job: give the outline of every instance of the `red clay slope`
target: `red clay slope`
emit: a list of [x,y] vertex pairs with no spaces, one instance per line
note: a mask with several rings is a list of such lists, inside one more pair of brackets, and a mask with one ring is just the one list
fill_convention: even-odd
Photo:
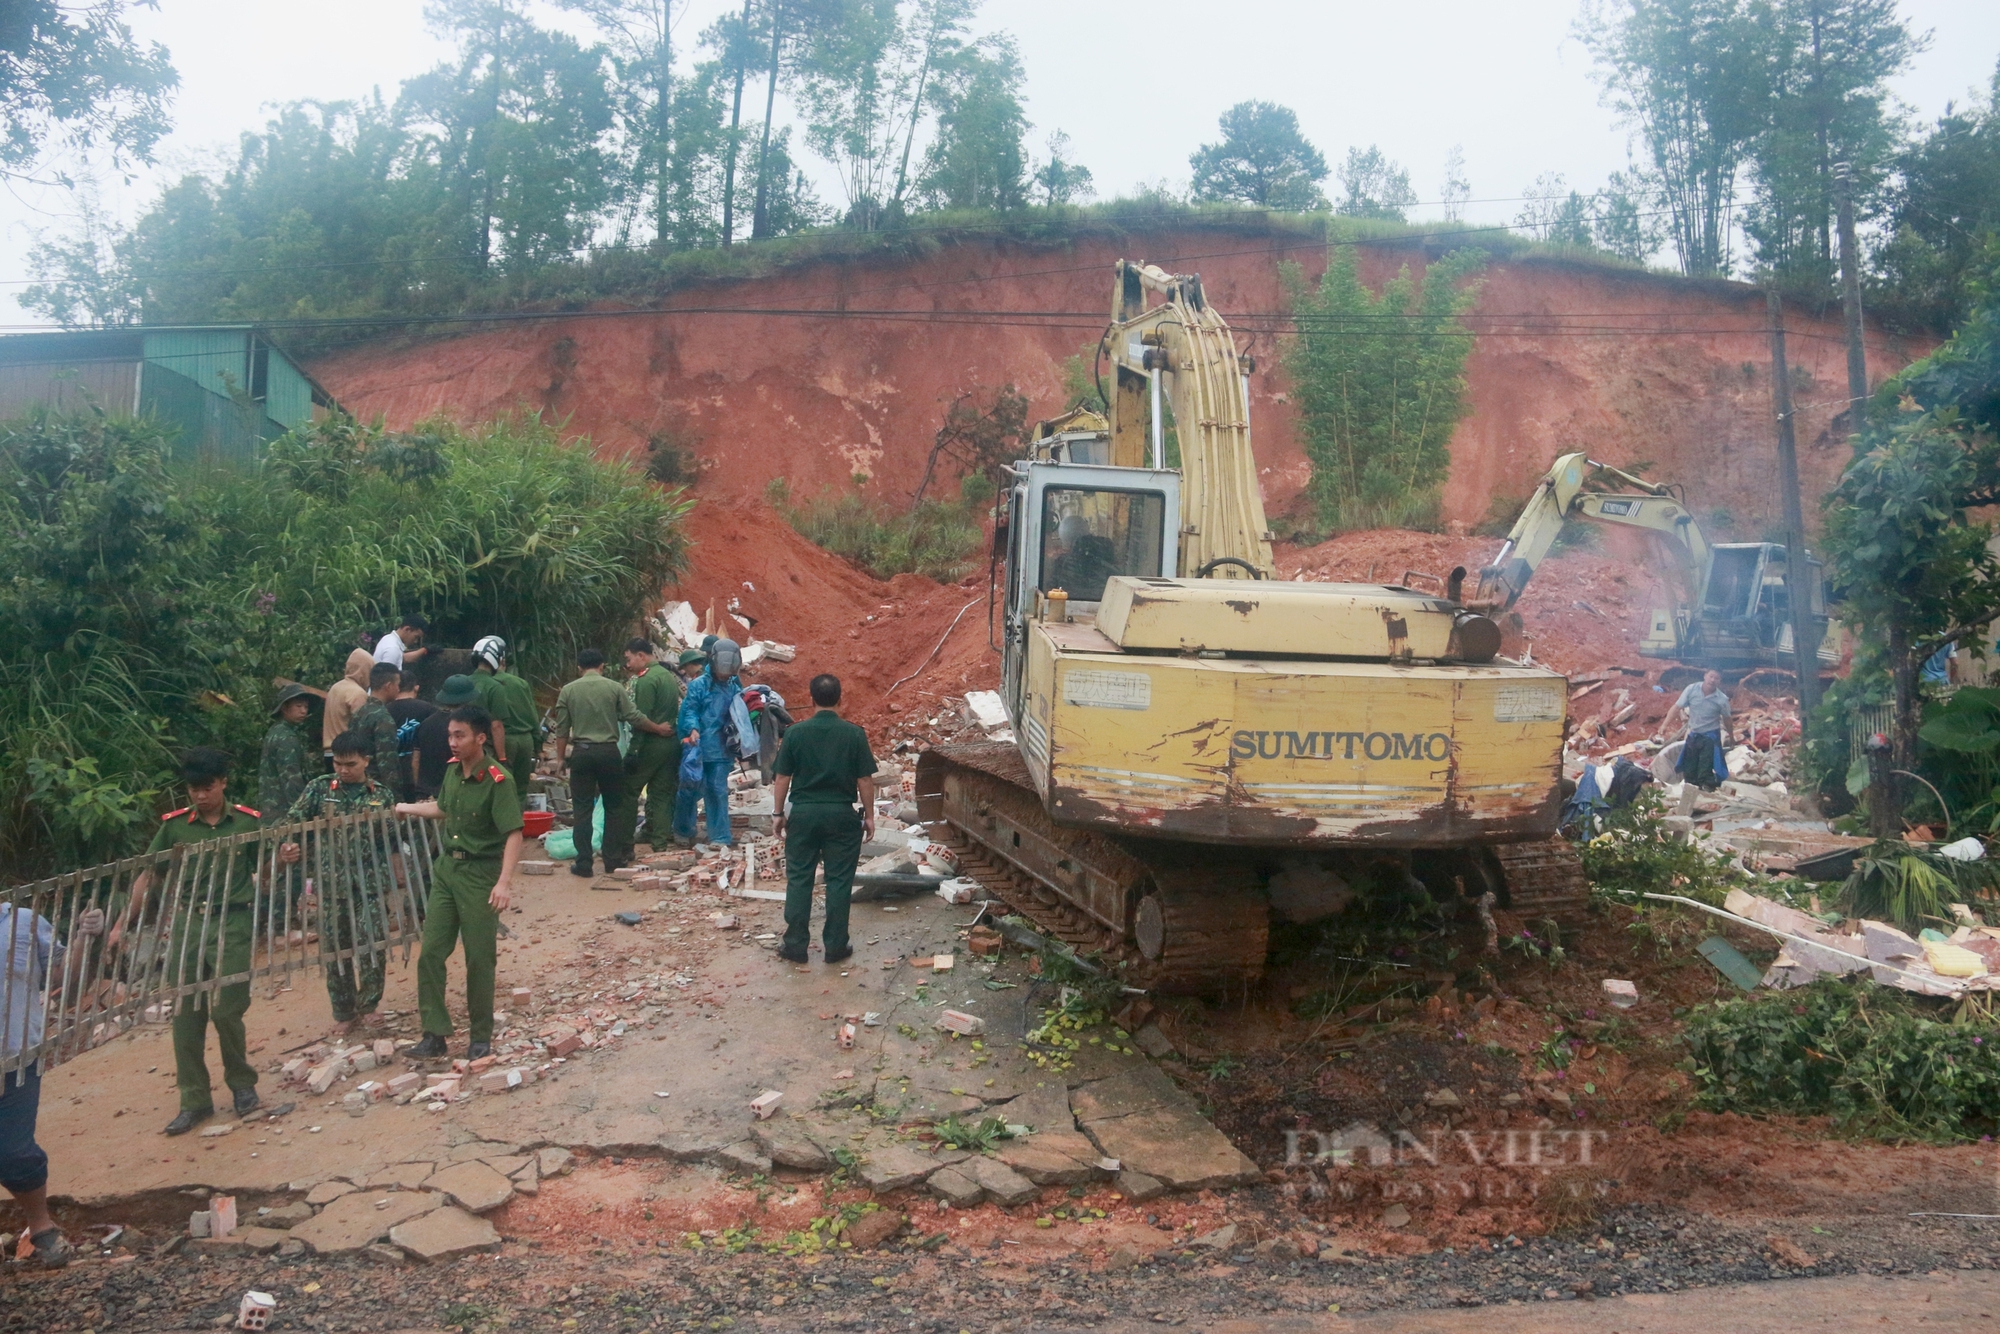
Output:
[[[876,729],[898,714],[935,713],[938,698],[996,685],[999,658],[988,651],[985,624],[986,577],[983,565],[961,585],[942,585],[910,574],[879,582],[818,548],[796,533],[764,501],[722,498],[698,504],[688,518],[693,560],[690,571],[665,596],[692,601],[701,614],[714,599],[724,632],[740,640],[753,637],[797,646],[793,663],[758,663],[745,678],[772,682],[800,717],[809,711],[807,685],[814,674],[831,671],[844,679],[843,713]],[[727,615],[732,597],[753,628],[747,632]],[[905,675],[914,678],[887,693]]]
[[[699,439],[703,496],[756,496],[773,476],[788,477],[796,494],[866,475],[869,492],[897,502],[912,495],[946,405],[959,394],[1012,381],[1028,394],[1038,416],[1062,407],[1061,361],[1097,339],[1109,301],[1112,262],[1123,255],[1202,274],[1210,299],[1243,333],[1260,366],[1252,381],[1254,435],[1273,512],[1294,500],[1307,476],[1271,334],[1252,334],[1283,312],[1279,263],[1294,260],[1313,278],[1324,265],[1323,248],[1247,228],[1240,233],[1164,229],[1045,245],[983,239],[949,242],[919,258],[826,259],[761,278],[706,283],[673,292],[664,306],[826,312],[805,317],[657,312],[522,322],[416,345],[366,346],[316,360],[311,369],[350,410],[404,427],[434,413],[471,422],[523,407],[549,413],[611,454],[639,451],[653,434],[679,428]],[[1755,538],[1778,521],[1764,297],[1754,288],[1539,259],[1491,263],[1474,319],[1481,332],[1468,368],[1473,410],[1454,436],[1446,518],[1476,524],[1495,500],[1518,500],[1558,452],[1581,449],[1609,463],[1651,462],[1654,477],[1686,484],[1697,512],[1726,511],[1735,522],[1717,536]],[[1809,516],[1848,454],[1828,427],[1845,400],[1844,353],[1837,322],[1792,314],[1788,320]],[[1412,246],[1364,245],[1363,277],[1376,286],[1422,254]],[[1928,347],[1871,333],[1870,370],[1877,381]]]

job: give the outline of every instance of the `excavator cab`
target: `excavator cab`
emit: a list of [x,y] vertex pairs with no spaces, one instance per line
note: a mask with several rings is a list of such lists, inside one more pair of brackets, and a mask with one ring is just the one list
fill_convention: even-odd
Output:
[[995,539],[1005,560],[1003,651],[1004,698],[1017,718],[1020,704],[1022,652],[1029,624],[1055,591],[1066,595],[1068,617],[1079,622],[1092,622],[1109,580],[1120,575],[1147,578],[1171,576],[1176,568],[1181,476],[1172,470],[1037,461],[1016,464],[1002,531]]

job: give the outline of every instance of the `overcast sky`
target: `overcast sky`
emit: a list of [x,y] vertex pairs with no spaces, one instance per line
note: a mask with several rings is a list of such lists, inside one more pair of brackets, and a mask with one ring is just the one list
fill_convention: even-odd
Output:
[[[1510,221],[1523,188],[1543,172],[1562,172],[1574,188],[1595,189],[1636,147],[1600,101],[1587,53],[1571,35],[1577,0],[1440,0],[1414,7],[1328,3],[1324,0],[1251,0],[1233,5],[1160,0],[1137,6],[1061,0],[987,0],[979,26],[1015,34],[1028,76],[1029,143],[1039,157],[1050,131],[1068,132],[1074,157],[1093,171],[1102,198],[1160,180],[1185,188],[1188,153],[1215,134],[1216,115],[1239,100],[1262,97],[1294,108],[1308,137],[1336,164],[1349,146],[1374,144],[1408,168],[1420,199],[1435,202],[1449,150],[1462,143],[1475,202],[1466,212],[1472,221]],[[131,21],[143,36],[166,43],[182,78],[173,132],[158,167],[130,182],[101,178],[106,209],[128,221],[180,172],[230,160],[240,131],[261,125],[270,106],[297,98],[355,98],[378,86],[392,99],[402,81],[445,58],[449,49],[424,29],[421,0],[280,1],[251,10],[213,0],[162,0],[158,11],[135,10]],[[1902,0],[1913,27],[1933,33],[1931,47],[1895,85],[1901,98],[1926,121],[1987,85],[2000,52],[2000,4],[1993,0]],[[60,191],[0,194],[0,318],[20,318],[11,298],[29,274],[25,258],[38,230],[62,231],[74,206]],[[686,42],[733,3],[686,0],[677,35]],[[838,181],[824,169],[815,172],[824,200],[839,200]]]

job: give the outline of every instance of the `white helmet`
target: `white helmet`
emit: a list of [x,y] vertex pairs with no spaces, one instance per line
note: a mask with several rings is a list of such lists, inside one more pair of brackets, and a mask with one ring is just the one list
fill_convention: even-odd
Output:
[[507,646],[504,640],[497,636],[489,635],[478,640],[472,648],[473,655],[484,661],[496,672],[500,671],[507,652]]

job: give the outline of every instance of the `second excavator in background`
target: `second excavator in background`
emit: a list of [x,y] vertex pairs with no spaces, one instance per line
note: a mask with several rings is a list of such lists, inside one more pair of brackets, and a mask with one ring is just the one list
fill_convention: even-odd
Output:
[[[1493,561],[1480,572],[1477,591],[1467,604],[1495,616],[1512,609],[1568,522],[1580,519],[1649,533],[1666,556],[1673,606],[1654,609],[1639,645],[1640,655],[1722,670],[1764,667],[1794,670],[1795,615],[1803,612],[1823,669],[1838,666],[1841,646],[1829,632],[1821,562],[1808,557],[1803,577],[1793,578],[1784,544],[1708,542],[1682,491],[1592,460],[1581,452],[1561,455],[1536,486]],[[1616,490],[1596,489],[1606,480],[1620,485]]]

